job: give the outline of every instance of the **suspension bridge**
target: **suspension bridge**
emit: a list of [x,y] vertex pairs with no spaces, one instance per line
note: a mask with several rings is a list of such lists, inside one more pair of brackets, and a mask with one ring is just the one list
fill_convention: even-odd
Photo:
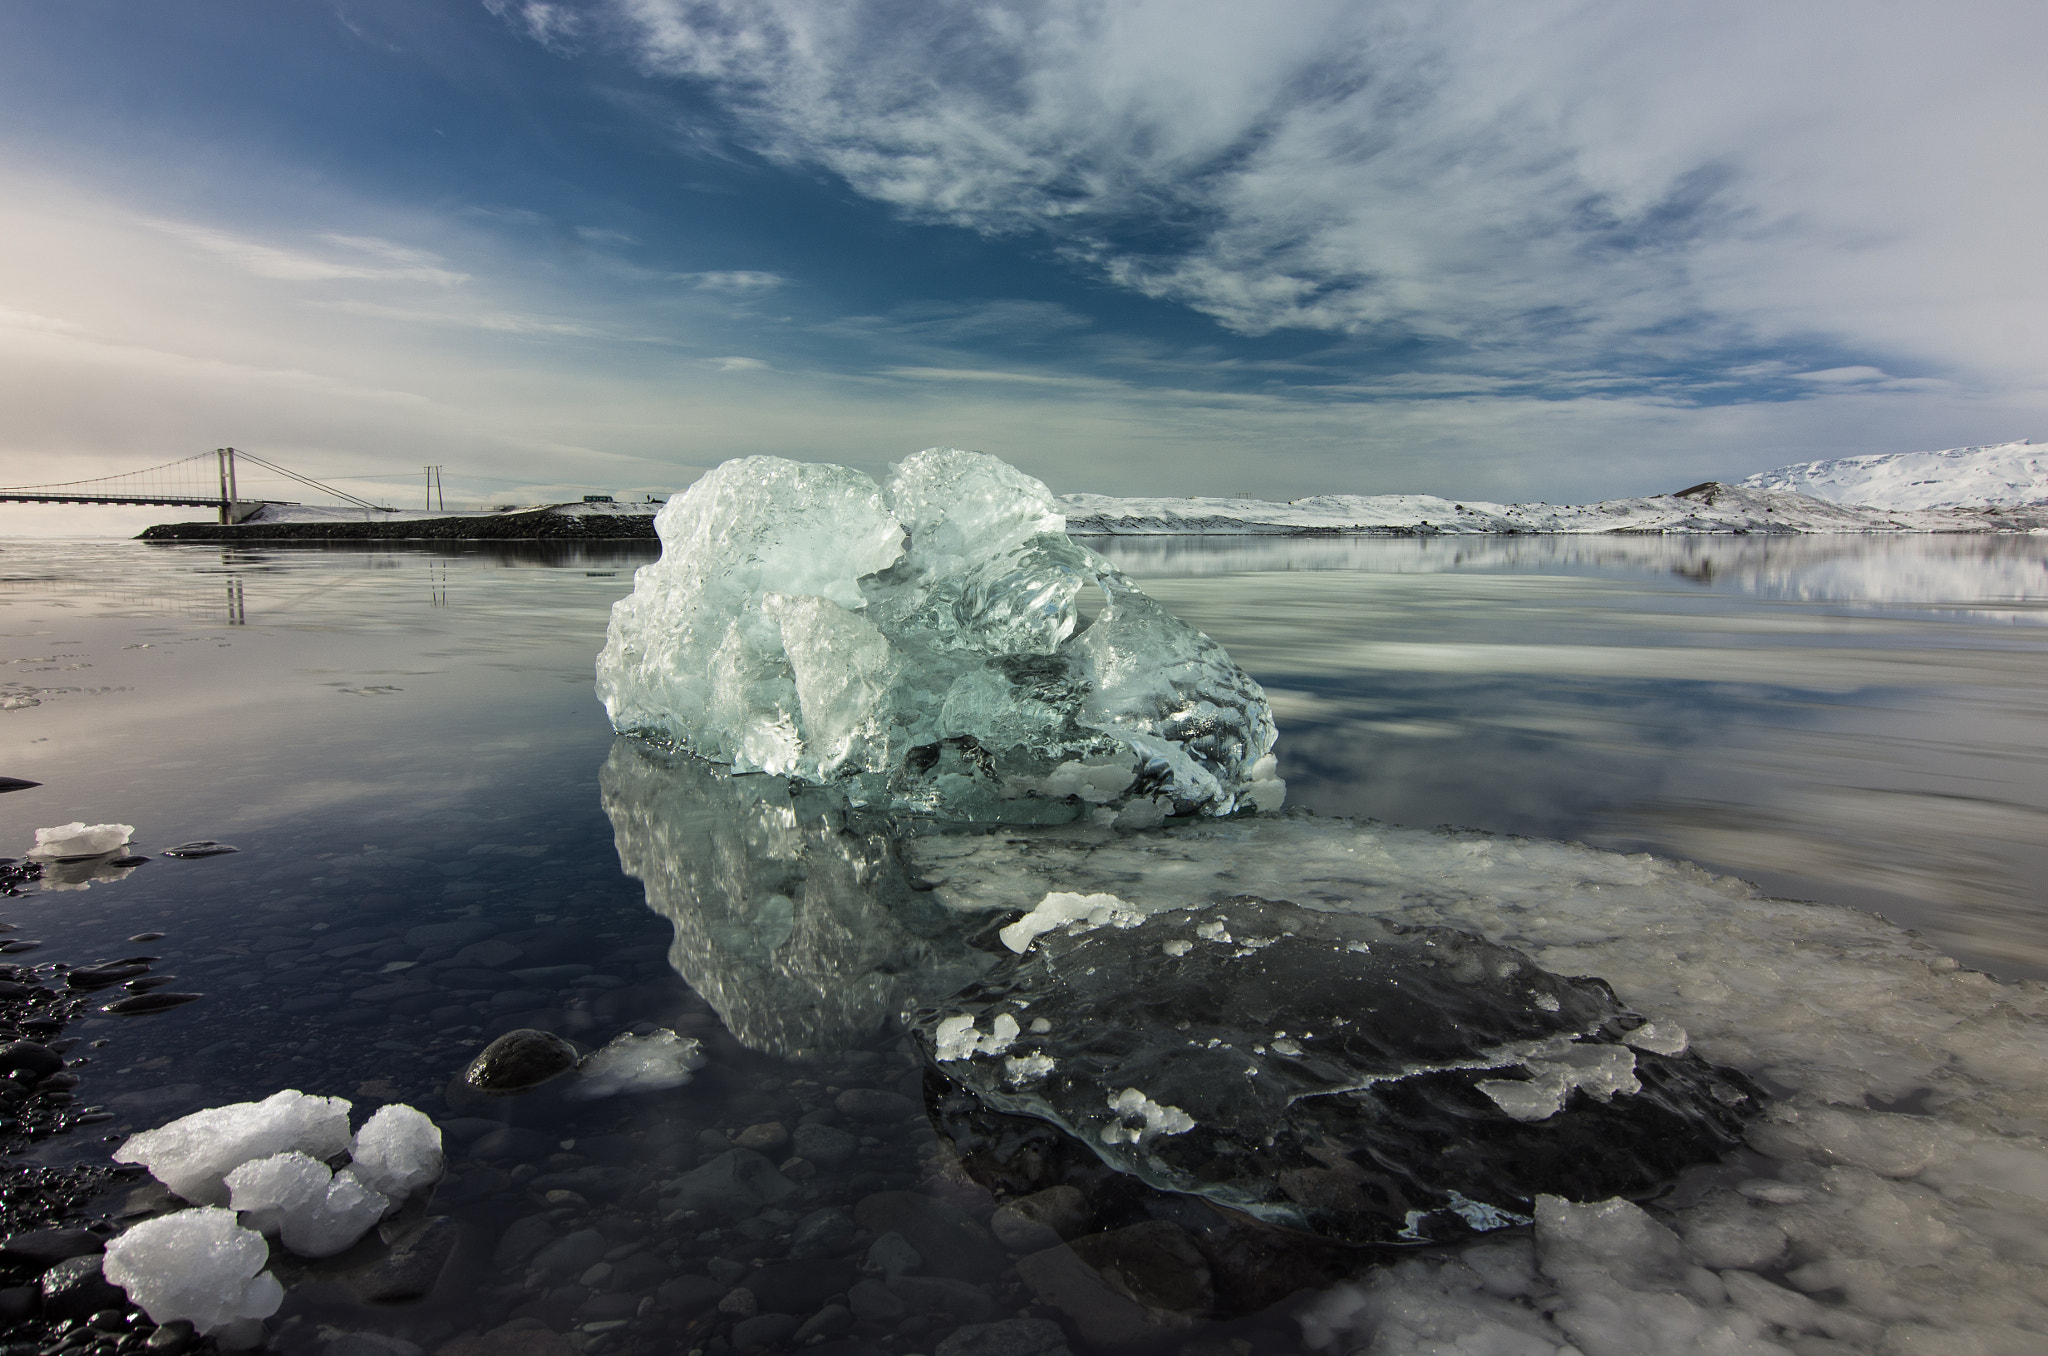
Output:
[[61,503],[216,507],[222,524],[238,523],[262,506],[263,500],[241,500],[237,490],[237,459],[336,498],[353,507],[386,513],[395,511],[296,472],[254,454],[232,448],[223,448],[136,471],[76,481],[30,486],[0,487],[0,502]]

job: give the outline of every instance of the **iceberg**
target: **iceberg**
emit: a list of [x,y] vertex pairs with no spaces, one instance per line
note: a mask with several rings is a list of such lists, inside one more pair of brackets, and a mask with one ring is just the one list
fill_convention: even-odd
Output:
[[721,464],[665,506],[655,520],[664,556],[636,573],[633,592],[614,606],[596,684],[615,729],[746,771],[842,785],[854,805],[966,822],[1059,823],[1081,818],[1129,826],[1281,806],[1285,787],[1276,774],[1274,721],[1261,688],[1213,640],[1166,611],[1103,557],[1071,540],[1048,488],[988,454],[932,448],[898,463],[883,485],[853,469],[756,456]]

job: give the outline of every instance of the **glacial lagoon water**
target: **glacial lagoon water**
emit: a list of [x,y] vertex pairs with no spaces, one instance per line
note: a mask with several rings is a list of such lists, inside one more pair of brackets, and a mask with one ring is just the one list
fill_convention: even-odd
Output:
[[[48,878],[0,911],[34,953],[77,964],[129,954],[135,933],[200,1001],[161,1015],[74,1022],[77,1098],[112,1117],[38,1148],[47,1161],[81,1161],[187,1110],[293,1088],[424,1108],[447,1130],[453,1170],[433,1202],[462,1232],[444,1284],[424,1304],[370,1307],[335,1279],[299,1286],[272,1328],[279,1349],[315,1351],[338,1330],[386,1333],[431,1350],[514,1321],[535,1350],[728,1350],[746,1316],[712,1307],[743,1280],[758,1311],[810,1324],[748,1335],[928,1352],[961,1322],[1058,1310],[997,1252],[983,1264],[925,1259],[921,1300],[856,1289],[875,1234],[941,1241],[991,1205],[925,1118],[921,1071],[891,1024],[902,954],[802,925],[804,919],[704,903],[783,850],[696,790],[648,790],[640,755],[615,741],[591,692],[591,661],[643,548],[236,550],[111,544],[11,546],[0,552],[0,774],[43,784],[0,796],[0,855],[19,855],[40,825],[132,823],[145,865],[101,879]],[[1767,1350],[1901,1350],[1978,1321],[1977,1350],[2019,1350],[2039,1330],[2048,1158],[2040,1155],[2048,856],[2048,543],[2030,538],[1469,539],[1465,540],[1091,540],[1170,608],[1221,641],[1273,698],[1291,804],[1317,812],[1258,831],[1217,825],[1203,837],[1021,846],[1013,873],[930,844],[910,854],[942,903],[1019,888],[1189,888],[1190,871],[1386,895],[1390,914],[1466,922],[1567,972],[1607,976],[1629,1001],[1683,1008],[1697,1047],[1762,1079],[1790,1110],[1755,1140],[1757,1159],[1688,1182],[1666,1205],[1691,1250],[1673,1275],[1702,1324]],[[1628,1350],[1627,1305],[1656,1289],[1613,1250],[1625,1229],[1558,1217],[1543,1247],[1410,1262],[1303,1308],[1171,1331],[1163,1342],[1412,1349],[1462,1323],[1503,1350]],[[470,1098],[450,1082],[492,1034],[541,1025],[588,1045],[657,1025],[704,1040],[712,1062],[684,1089],[587,1103]],[[814,1154],[749,1212],[694,1209],[674,1183],[740,1143],[787,1164],[792,1134]],[[1781,906],[1640,853],[1690,860],[1825,907]],[[663,877],[665,843],[728,865],[681,884]],[[159,849],[204,837],[236,844],[236,854],[180,862]],[[1444,888],[1479,857],[1496,880],[1480,900]],[[1841,1241],[1889,1219],[1897,1256]],[[1665,910],[1682,964],[1643,949]],[[1954,1296],[1948,1309],[1898,1279],[1917,1267]],[[1566,917],[1565,895],[1620,901]],[[1077,1349],[1103,1332],[1063,1313]],[[1977,1120],[1933,1113],[1974,1098]]]

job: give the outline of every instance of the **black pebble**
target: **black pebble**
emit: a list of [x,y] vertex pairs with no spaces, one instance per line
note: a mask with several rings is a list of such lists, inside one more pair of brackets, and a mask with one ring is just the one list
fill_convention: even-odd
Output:
[[139,977],[148,971],[148,963],[117,961],[101,965],[80,967],[71,970],[66,977],[66,985],[73,990],[94,990],[108,987]]
[[164,850],[164,855],[181,859],[190,859],[237,852],[238,848],[211,840],[197,840],[192,842],[180,844]]
[[63,1067],[63,1059],[57,1052],[43,1045],[29,1041],[14,1041],[0,1047],[0,1073],[24,1073],[36,1080],[59,1072]]
[[193,993],[177,993],[151,992],[117,1000],[104,1006],[101,1011],[114,1015],[145,1015],[168,1010],[199,999],[204,995]]
[[494,1095],[511,1095],[532,1089],[574,1068],[580,1059],[573,1045],[562,1037],[535,1029],[519,1029],[502,1035],[485,1048],[467,1068],[464,1081],[475,1090]]

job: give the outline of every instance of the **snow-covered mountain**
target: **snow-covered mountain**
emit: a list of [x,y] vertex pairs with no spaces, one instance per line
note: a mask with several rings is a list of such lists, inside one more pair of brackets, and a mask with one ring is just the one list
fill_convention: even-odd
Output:
[[1737,483],[1751,489],[1795,492],[1839,504],[1862,505],[1891,510],[1912,510],[1985,505],[2014,506],[2048,502],[2048,447],[2022,440],[1998,445],[1962,447],[1928,452],[1866,455],[1788,465],[1750,476]]

